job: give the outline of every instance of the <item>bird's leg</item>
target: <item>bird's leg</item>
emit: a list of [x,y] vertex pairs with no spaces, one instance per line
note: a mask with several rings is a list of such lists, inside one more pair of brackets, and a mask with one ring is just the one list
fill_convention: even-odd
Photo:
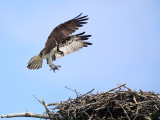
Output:
[[55,70],[60,70],[58,69],[62,66],[57,65],[54,65],[52,59],[53,55],[49,54],[48,55],[47,62],[49,65],[51,69],[49,70],[53,70],[55,73]]
[[55,73],[55,70],[60,70],[58,69],[62,67],[60,65],[56,65],[52,64],[48,66],[52,67],[51,68],[50,70],[53,70]]

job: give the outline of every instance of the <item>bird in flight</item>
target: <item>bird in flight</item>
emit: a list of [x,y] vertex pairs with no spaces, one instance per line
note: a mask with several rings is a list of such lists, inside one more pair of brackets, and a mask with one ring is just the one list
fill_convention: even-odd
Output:
[[49,64],[49,66],[55,73],[55,70],[59,70],[59,69],[61,66],[53,64],[53,61],[66,55],[74,52],[79,50],[84,47],[88,47],[86,46],[91,45],[93,44],[89,42],[86,42],[91,35],[85,35],[84,36],[85,32],[79,33],[80,34],[70,35],[73,33],[80,27],[81,27],[88,22],[85,22],[89,19],[87,15],[85,16],[81,16],[82,14],[81,12],[81,14],[74,18],[55,27],[49,36],[45,44],[45,48],[41,50],[41,52],[36,56],[32,57],[28,63],[27,68],[30,69],[38,69],[42,67],[43,59],[45,59],[47,60],[47,64]]

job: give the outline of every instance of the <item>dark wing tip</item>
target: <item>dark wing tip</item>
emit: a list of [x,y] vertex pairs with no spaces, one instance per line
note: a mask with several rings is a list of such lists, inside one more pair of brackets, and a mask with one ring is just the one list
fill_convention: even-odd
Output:
[[88,42],[84,42],[85,45],[94,45],[92,43]]
[[75,36],[79,36],[85,34],[85,32],[81,32],[83,33],[76,34]]
[[79,22],[79,24],[87,24],[89,22]]
[[93,35],[84,35],[80,37],[82,38],[80,39],[84,40],[88,40],[90,36],[91,37]]
[[84,21],[89,19],[88,17],[87,19],[88,15],[82,16],[81,18],[82,13],[80,14],[73,19],[77,19],[79,21]]
[[80,17],[83,13],[84,12],[80,13],[78,16],[74,17],[76,18]]
[[78,21],[84,21],[90,19],[86,17],[88,17],[88,15],[87,15],[85,16],[84,16],[76,18]]
[[84,35],[84,37],[91,37],[93,35]]

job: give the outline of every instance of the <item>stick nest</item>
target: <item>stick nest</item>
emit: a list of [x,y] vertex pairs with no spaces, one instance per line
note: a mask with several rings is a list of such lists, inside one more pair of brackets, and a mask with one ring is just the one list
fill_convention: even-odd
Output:
[[92,94],[93,89],[87,93],[82,95],[75,90],[68,88],[69,89],[77,93],[77,97],[74,99],[69,98],[67,101],[61,101],[60,103],[56,103],[46,104],[46,106],[54,106],[53,108],[49,108],[53,110],[51,111],[47,111],[47,114],[53,116],[57,119],[60,120],[60,119],[67,120],[152,120],[157,120],[160,115],[160,98],[159,94],[155,94],[154,92],[144,92],[141,90],[138,92],[134,91],[127,87],[124,84],[120,86],[112,89],[106,92],[98,93],[97,91],[97,94]]

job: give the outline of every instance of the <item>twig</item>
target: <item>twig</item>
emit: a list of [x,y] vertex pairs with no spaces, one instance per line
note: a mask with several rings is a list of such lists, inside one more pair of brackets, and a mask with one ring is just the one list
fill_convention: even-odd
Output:
[[94,89],[92,89],[92,90],[83,95],[82,95],[79,97],[76,98],[83,98],[81,97],[88,95],[86,96],[90,96],[88,94],[92,92]]
[[33,95],[43,106],[43,101],[42,103],[33,93]]
[[54,103],[50,103],[46,104],[46,106],[50,106],[59,105],[61,103],[56,103],[58,102]]
[[126,88],[130,91],[133,91],[131,89],[125,86],[123,87]]
[[111,116],[112,120],[113,120],[113,118],[112,114],[108,108],[107,106],[107,108]]
[[75,91],[78,98],[78,92],[76,90],[75,88]]
[[90,117],[87,112],[83,110],[83,111],[88,117],[89,119]]
[[76,95],[79,95],[77,94],[82,95],[81,93],[77,92],[77,91],[70,88],[66,86],[64,87],[76,93]]
[[1,118],[6,118],[19,117],[31,117],[40,118],[49,119],[56,120],[56,116],[55,118],[52,114],[52,116],[48,115],[39,114],[28,112],[24,113],[18,113],[5,115],[1,115]]
[[94,89],[92,89],[92,90],[86,93],[87,94],[88,94],[94,91]]
[[128,115],[126,111],[120,103],[116,100],[116,101],[123,110],[126,115],[128,119],[129,120],[131,120]]
[[42,102],[33,94],[34,97],[45,107],[47,115],[49,113],[50,113],[49,109],[48,109],[46,104],[45,103],[43,99],[42,98]]
[[46,110],[46,113],[49,114],[50,113],[49,109],[48,109],[46,104],[45,103],[43,99],[42,98],[42,102]]
[[123,84],[119,86],[109,90],[110,91],[105,92],[107,93],[113,91],[118,88],[122,88],[120,87],[127,85],[125,84],[127,83]]
[[133,97],[133,101],[134,99],[135,104],[137,104],[137,101],[134,95]]

